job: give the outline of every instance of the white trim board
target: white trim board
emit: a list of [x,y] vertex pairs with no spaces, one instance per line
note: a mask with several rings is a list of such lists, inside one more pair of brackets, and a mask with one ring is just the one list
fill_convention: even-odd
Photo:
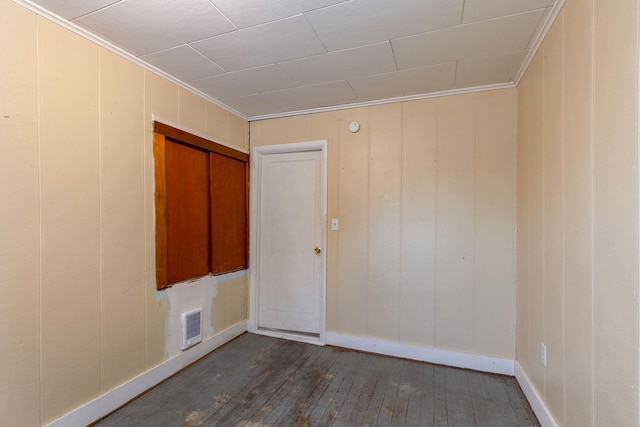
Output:
[[402,358],[479,371],[514,376],[514,360],[446,350],[411,344],[388,341],[375,338],[355,336],[332,332],[327,332],[325,336],[325,342],[329,345]]
[[325,344],[326,326],[326,250],[322,253],[325,267],[322,272],[323,289],[320,304],[320,333],[318,338],[282,332],[260,329],[258,323],[258,291],[257,287],[259,270],[259,229],[260,225],[258,220],[260,205],[259,191],[262,155],[314,151],[322,151],[322,200],[323,206],[322,210],[323,234],[321,247],[327,247],[327,232],[326,228],[328,195],[328,140],[311,141],[261,146],[256,147],[251,150],[250,161],[250,230],[249,241],[250,239],[249,252],[250,256],[249,265],[253,267],[249,268],[249,308],[248,331],[253,333],[275,337],[295,340],[312,344],[321,345]]
[[59,427],[87,425],[103,417],[164,380],[205,356],[212,351],[247,331],[246,321],[241,321],[217,333],[201,343],[146,371],[124,383],[47,424],[46,427]]
[[550,411],[543,400],[522,368],[520,364],[516,361],[515,364],[515,376],[522,390],[530,404],[542,427],[558,427],[558,425]]

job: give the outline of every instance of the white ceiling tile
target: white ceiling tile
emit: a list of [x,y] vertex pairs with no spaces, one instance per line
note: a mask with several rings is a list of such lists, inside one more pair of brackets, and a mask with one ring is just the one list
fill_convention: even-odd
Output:
[[475,57],[495,55],[526,49],[528,43],[544,12],[543,9],[517,15],[469,24],[400,39],[392,40],[392,44],[397,63],[399,69],[413,68]]
[[509,82],[513,81],[529,51],[527,50],[507,54],[463,60],[458,62],[455,85],[457,87],[469,87]]
[[294,17],[233,32],[199,41],[190,45],[220,66],[229,71],[255,67],[326,52],[324,47],[307,21],[302,14]]
[[342,80],[350,78],[395,71],[396,67],[392,50],[389,41],[377,44],[345,50],[284,62],[277,64],[295,81],[301,85],[307,85]]
[[463,23],[467,23],[499,17],[543,8],[553,6],[555,0],[465,0],[463,18]]
[[233,22],[238,28],[243,28],[281,19],[342,2],[347,0],[247,0],[240,1],[235,0],[210,0],[213,4]]
[[425,93],[442,90],[453,87],[456,68],[456,62],[451,62],[432,66],[405,70],[384,74],[353,79],[348,81],[351,86],[359,97],[369,100],[387,98],[419,93]]
[[404,0],[397,2],[398,6],[393,7],[388,0],[352,0],[347,2],[305,13],[305,15],[326,47],[330,51],[350,48],[379,42],[391,39],[453,26],[461,23],[463,0]]
[[320,105],[334,105],[356,100],[356,95],[346,81],[339,81],[337,82],[325,83],[316,85],[304,86],[284,90],[262,93],[261,95],[266,99],[276,105],[294,108],[307,108],[316,107]]
[[235,30],[235,26],[210,3],[206,0],[157,0],[153,1],[141,0],[126,0],[80,18],[75,21],[90,30],[100,34],[137,55],[141,55],[170,48],[196,40],[213,36]]
[[237,111],[241,111],[248,116],[257,116],[276,112],[277,107],[258,94],[253,94],[247,96],[225,100],[224,104],[237,110]]
[[154,53],[140,57],[144,61],[184,81],[190,81],[220,74],[225,72],[224,70],[187,45],[183,45],[171,49]]
[[268,66],[228,73],[202,79],[191,82],[194,86],[214,97],[222,100],[238,98],[253,94],[260,92],[273,91],[287,88],[296,87],[295,83],[279,68],[275,65]]
[[70,20],[100,9],[109,5],[116,3],[121,0],[68,0],[64,1],[56,0],[37,0],[35,2],[44,8],[66,19]]

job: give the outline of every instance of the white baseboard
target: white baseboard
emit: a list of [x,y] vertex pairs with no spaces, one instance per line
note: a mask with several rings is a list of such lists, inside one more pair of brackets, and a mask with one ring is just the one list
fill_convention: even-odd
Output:
[[449,366],[514,376],[514,360],[452,351],[417,345],[388,341],[375,338],[353,336],[331,332],[327,332],[325,338],[326,344],[369,352],[427,362]]
[[515,365],[515,376],[519,384],[537,417],[542,427],[557,427],[558,425],[552,415],[541,396],[539,394],[534,387],[529,378],[523,370],[520,364],[516,360]]
[[216,334],[199,344],[148,370],[87,403],[77,408],[46,425],[48,427],[85,426],[108,414],[142,393],[206,355],[217,348],[247,331],[247,321],[241,321]]

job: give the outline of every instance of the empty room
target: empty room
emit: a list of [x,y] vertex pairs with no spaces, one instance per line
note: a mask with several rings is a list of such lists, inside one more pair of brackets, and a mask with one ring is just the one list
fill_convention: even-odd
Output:
[[640,0],[0,0],[0,279],[0,425],[5,426],[276,426],[445,425],[640,426],[639,150]]

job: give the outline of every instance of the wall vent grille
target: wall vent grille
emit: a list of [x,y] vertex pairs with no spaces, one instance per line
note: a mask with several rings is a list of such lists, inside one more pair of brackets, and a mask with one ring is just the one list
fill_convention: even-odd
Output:
[[182,325],[182,340],[181,349],[185,350],[202,341],[202,308],[198,308],[181,314]]

